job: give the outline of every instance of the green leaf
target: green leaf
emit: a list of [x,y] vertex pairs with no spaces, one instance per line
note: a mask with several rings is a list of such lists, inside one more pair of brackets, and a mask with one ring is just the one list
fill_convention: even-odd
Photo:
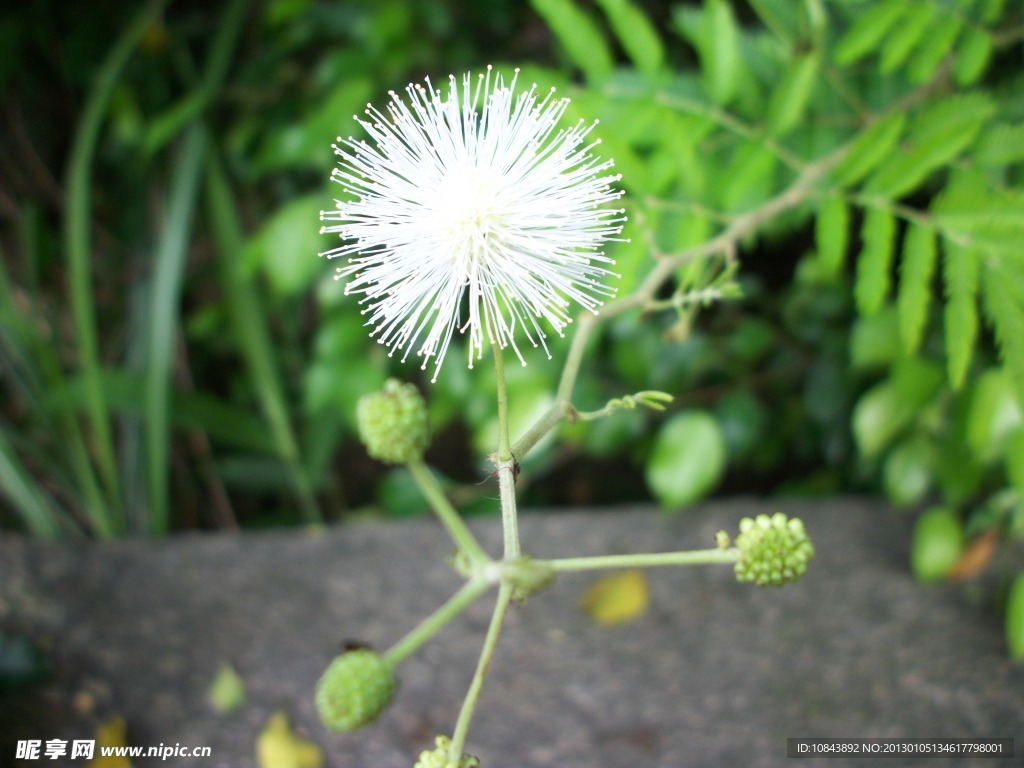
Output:
[[1001,369],[989,369],[976,378],[969,400],[966,422],[966,441],[977,461],[983,464],[990,463],[1003,456],[1007,442],[1011,436],[1024,422],[1012,383],[1006,372]]
[[273,289],[281,296],[291,296],[305,291],[316,277],[330,271],[328,264],[317,255],[335,245],[326,237],[319,234],[317,223],[324,200],[320,195],[309,195],[289,202],[271,215],[247,242],[243,254],[243,259],[248,266],[262,268]]
[[981,256],[977,251],[963,248],[947,240],[944,248],[945,260],[943,273],[947,300],[945,306],[944,317],[948,378],[954,388],[959,388],[963,383],[971,360],[979,329],[977,299],[979,284]]
[[890,0],[870,6],[864,13],[859,15],[853,25],[840,39],[835,47],[834,60],[838,65],[843,66],[851,64],[867,55],[877,47],[885,36],[902,17],[907,9],[906,0]]
[[880,72],[885,73],[891,73],[903,64],[913,49],[922,39],[925,33],[931,28],[935,11],[932,5],[924,4],[914,5],[907,4],[906,16],[902,19],[898,34],[893,34],[888,37],[882,49],[880,63]]
[[726,0],[707,0],[704,7],[703,21],[698,49],[701,63],[701,73],[705,90],[716,105],[724,106],[732,102],[737,92],[742,71],[738,28],[731,3]]
[[954,49],[954,44],[961,29],[961,22],[953,16],[949,16],[932,29],[912,59],[908,69],[909,80],[914,83],[923,83],[930,79],[945,56]]
[[787,48],[791,48],[796,41],[806,34],[806,14],[800,3],[795,3],[790,0],[750,0],[749,5],[762,21],[767,29]]
[[795,58],[788,64],[773,92],[768,112],[767,125],[769,135],[776,136],[784,135],[797,125],[802,119],[814,90],[819,61],[817,54],[812,51]]
[[895,446],[886,458],[883,467],[883,485],[889,499],[895,506],[902,507],[920,502],[931,487],[933,475],[930,446],[927,441],[920,437],[912,437]]
[[851,420],[852,431],[860,453],[866,458],[875,457],[910,425],[922,407],[934,397],[942,381],[941,371],[931,363],[911,358],[896,364],[890,378],[874,386],[862,395],[854,407]]
[[908,425],[914,414],[914,409],[902,399],[895,385],[890,381],[885,381],[864,393],[857,402],[852,413],[851,424],[854,437],[861,455],[867,458],[875,457]]
[[880,309],[889,292],[891,281],[891,268],[894,251],[894,241],[896,225],[895,219],[890,212],[880,209],[869,209],[866,214],[862,230],[863,249],[857,260],[856,282],[854,290],[856,303],[859,311],[865,315],[871,315]]
[[942,579],[958,560],[963,549],[964,539],[962,524],[955,511],[945,507],[937,507],[924,512],[918,519],[915,525],[911,549],[911,567],[915,577],[921,581],[934,581]]
[[1012,584],[1007,599],[1005,615],[1005,624],[1007,645],[1010,658],[1016,661],[1024,659],[1024,571],[1016,577]]
[[340,129],[348,132],[361,129],[353,120],[353,115],[362,114],[368,100],[374,96],[374,85],[370,77],[349,73],[330,90],[314,101],[312,109],[298,116],[295,121],[269,131],[261,144],[255,163],[257,173],[261,174],[284,168],[324,169],[332,163],[333,145]]
[[860,316],[853,323],[849,337],[850,359],[851,366],[859,370],[888,367],[902,355],[902,349],[899,340],[897,312],[891,307],[885,307],[871,316]]
[[895,148],[903,130],[905,119],[904,112],[898,111],[889,114],[869,126],[854,138],[846,155],[831,174],[840,185],[847,186],[852,185],[868,174]]
[[991,35],[985,30],[972,26],[967,28],[965,35],[955,54],[954,71],[954,78],[957,84],[963,86],[973,84],[981,77],[988,65],[992,55],[994,46]]
[[655,74],[661,70],[664,62],[664,48],[660,37],[648,18],[631,0],[597,0],[606,15],[612,30],[615,34],[627,55],[639,71],[648,76]]
[[950,181],[932,205],[932,215],[942,234],[953,241],[966,242],[989,255],[997,255],[997,259],[988,259],[988,263],[996,267],[1020,262],[1020,244],[1024,238],[1024,193],[1018,190],[992,189],[987,178],[979,173],[958,171],[950,176]]
[[1005,467],[1007,479],[1013,488],[1020,494],[1024,494],[1024,429],[1018,427],[1007,437],[1005,447]]
[[767,199],[773,190],[777,157],[757,141],[746,141],[736,150],[725,179],[720,188],[720,206],[723,211],[736,212],[750,209]]
[[1006,4],[1006,0],[984,0],[982,8],[981,18],[984,23],[989,24],[994,24],[1001,19],[1005,9]]
[[606,80],[614,68],[614,61],[610,50],[598,26],[591,17],[570,0],[531,0],[531,5],[544,20],[573,64],[581,70],[589,81],[596,83]]
[[973,152],[973,161],[982,166],[993,167],[1006,165],[1024,160],[1024,123],[1011,124],[1007,123],[995,123],[987,128],[980,136]]
[[984,301],[987,313],[992,320],[1002,356],[1011,374],[1018,401],[1024,405],[1024,287],[1021,283],[1021,274],[990,267],[983,271]]
[[899,318],[899,331],[905,353],[914,353],[919,349],[926,322],[932,292],[931,283],[934,272],[937,253],[936,236],[930,228],[911,222],[907,227],[903,242],[897,307]]
[[841,196],[833,196],[825,199],[819,208],[815,229],[815,235],[818,259],[822,269],[827,275],[834,276],[841,272],[845,258],[849,235],[849,207]]
[[972,142],[986,120],[993,114],[995,107],[990,98],[981,94],[971,94],[939,100],[925,107],[915,119],[907,139],[908,150],[895,155],[869,179],[864,188],[865,193],[897,199],[918,187],[930,173],[957,157]]
[[715,487],[724,472],[726,461],[726,445],[717,423],[712,415],[702,409],[678,413],[663,424],[659,430],[646,465],[646,480],[661,506],[671,509],[682,507],[697,500]]

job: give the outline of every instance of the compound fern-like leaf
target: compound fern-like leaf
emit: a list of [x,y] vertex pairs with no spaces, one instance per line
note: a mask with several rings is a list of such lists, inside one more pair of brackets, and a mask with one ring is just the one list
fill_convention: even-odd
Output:
[[1024,267],[1009,268],[1001,263],[986,267],[983,272],[982,295],[986,313],[992,322],[1003,360],[1011,374],[1019,401],[1024,408]]
[[901,197],[919,186],[927,176],[959,155],[975,138],[984,123],[996,110],[990,98],[981,94],[970,94],[944,100],[928,106],[915,118],[907,140],[909,150],[895,155],[872,176],[865,185],[865,193],[895,198]]
[[845,201],[839,196],[828,198],[821,204],[816,221],[815,232],[818,260],[823,272],[829,275],[837,275],[842,268],[848,243],[849,225],[849,209]]
[[957,389],[963,384],[973,353],[979,330],[977,300],[980,276],[981,254],[978,250],[964,248],[957,244],[947,240],[944,244],[945,259],[943,273],[946,292],[946,303],[944,313],[944,325],[947,359],[947,375],[952,386]]
[[878,209],[869,209],[866,214],[862,228],[863,249],[857,261],[856,280],[854,290],[856,304],[861,314],[870,315],[878,311],[888,295],[891,284],[891,268],[894,251],[894,240],[896,224],[894,217],[888,210]]
[[869,126],[853,139],[845,156],[832,173],[833,178],[841,185],[851,185],[861,180],[889,155],[894,149],[903,131],[905,120],[903,112],[893,112]]
[[919,349],[932,293],[931,282],[934,272],[937,253],[935,232],[931,229],[916,223],[910,223],[907,227],[904,238],[900,266],[900,278],[897,302],[900,336],[905,351],[911,355]]
[[661,69],[664,61],[664,48],[660,37],[646,15],[630,0],[598,0],[598,4],[607,16],[610,26],[626,53],[639,71],[646,75],[653,75]]
[[905,13],[908,4],[902,0],[890,0],[873,6],[859,16],[852,26],[839,40],[835,49],[834,59],[837,64],[843,66],[854,63],[876,49],[886,35]]

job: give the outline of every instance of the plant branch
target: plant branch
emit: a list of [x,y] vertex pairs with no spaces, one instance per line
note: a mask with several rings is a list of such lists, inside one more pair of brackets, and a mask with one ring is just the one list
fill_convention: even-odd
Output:
[[457,511],[449,501],[433,473],[421,460],[407,465],[411,475],[419,488],[455,543],[474,565],[484,564],[490,560]]
[[555,405],[537,421],[517,443],[517,456],[522,458],[529,449],[562,419],[575,413],[572,403],[572,396],[584,353],[593,331],[599,324],[632,310],[655,308],[653,300],[658,291],[680,267],[696,259],[704,258],[720,253],[728,255],[735,251],[740,241],[778,215],[801,205],[814,194],[815,189],[831,168],[841,161],[848,150],[848,144],[816,161],[803,167],[789,187],[753,210],[738,215],[716,236],[704,242],[674,253],[666,254],[655,262],[654,268],[634,291],[605,305],[597,315],[588,312],[580,313],[558,388]]
[[472,681],[466,695],[455,726],[449,752],[449,758],[452,765],[459,765],[462,756],[471,719],[499,637],[512,593],[512,585],[504,580],[501,585],[490,623]]
[[464,583],[460,589],[415,628],[383,654],[382,658],[392,669],[414,653],[439,631],[471,604],[490,587],[490,583],[483,578],[472,578]]
[[725,564],[737,562],[741,555],[740,549],[734,547],[725,549],[715,547],[711,549],[658,553],[646,553],[600,556],[566,558],[538,561],[559,572],[624,568],[640,568],[705,564]]
[[520,549],[515,488],[515,479],[517,472],[517,461],[512,451],[509,439],[509,413],[506,380],[503,363],[503,354],[499,343],[492,344],[497,384],[499,433],[498,450],[492,459],[498,476],[502,517],[505,559],[516,559],[520,554]]

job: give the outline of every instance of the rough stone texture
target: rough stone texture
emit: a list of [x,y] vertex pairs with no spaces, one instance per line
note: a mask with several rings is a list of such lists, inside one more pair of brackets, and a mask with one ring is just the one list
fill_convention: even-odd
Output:
[[[1017,737],[1018,760],[883,761],[873,764],[980,765],[1020,764],[1024,740],[1024,669],[1007,661],[999,617],[991,606],[970,601],[970,589],[946,585],[924,588],[914,583],[906,568],[909,529],[906,519],[872,501],[848,500],[764,504],[741,500],[708,504],[669,519],[646,509],[522,515],[523,549],[537,556],[566,556],[709,547],[720,527],[734,533],[740,517],[780,509],[803,517],[819,553],[802,582],[779,590],[736,584],[727,565],[650,570],[651,608],[641,620],[609,628],[597,627],[576,609],[581,593],[595,574],[564,574],[551,589],[512,611],[470,732],[469,749],[488,768],[776,766],[786,764],[787,736]],[[312,709],[315,680],[345,639],[359,639],[384,650],[451,594],[461,581],[442,561],[451,549],[442,529],[430,519],[398,524],[354,524],[322,531],[180,536],[164,542],[128,541],[107,544],[55,545],[9,537],[0,542],[0,629],[27,631],[51,648],[58,672],[52,682],[17,700],[0,701],[0,766],[13,765],[14,738],[91,738],[96,723],[116,713],[126,717],[129,745],[179,744],[212,747],[211,759],[162,761],[166,765],[254,767],[254,741],[270,714],[283,708],[300,730],[323,747],[330,768],[408,768],[437,733],[451,732],[489,617],[491,602],[486,596],[398,669],[401,686],[395,702],[376,725],[343,737],[325,732]],[[206,691],[221,663],[230,662],[246,680],[248,703],[234,714],[213,713]],[[476,520],[473,526],[493,553],[501,546],[497,520]],[[840,766],[849,761],[804,759],[795,766]]]

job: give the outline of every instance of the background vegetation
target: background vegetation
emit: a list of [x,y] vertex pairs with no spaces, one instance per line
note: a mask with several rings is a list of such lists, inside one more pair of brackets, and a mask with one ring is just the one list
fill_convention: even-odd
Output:
[[[561,429],[561,439],[532,454],[521,478],[528,505],[558,505],[652,498],[675,510],[709,493],[810,494],[877,493],[920,514],[912,562],[922,578],[972,573],[994,557],[1019,567],[1024,483],[1024,22],[1019,4],[996,0],[711,0],[673,3],[632,0],[421,0],[230,0],[222,3],[35,0],[0,10],[0,248],[0,525],[40,536],[163,535],[172,530],[336,521],[356,513],[416,514],[421,503],[406,475],[369,461],[352,438],[355,400],[390,375],[420,381],[419,369],[387,359],[318,252],[333,244],[317,233],[319,209],[331,206],[332,141],[359,130],[352,116],[412,80],[494,65],[574,98],[567,120],[600,118],[601,153],[615,157],[627,194],[630,242],[615,244],[622,297],[636,291],[657,264],[672,263],[670,283],[607,319],[592,340],[574,402],[588,411],[636,390],[661,389],[677,396],[665,414],[631,410]],[[428,459],[447,476],[453,496],[471,512],[495,430],[490,379],[450,364],[435,385],[426,384],[436,439]],[[513,421],[524,426],[550,405],[560,365],[538,359],[511,371]]]

